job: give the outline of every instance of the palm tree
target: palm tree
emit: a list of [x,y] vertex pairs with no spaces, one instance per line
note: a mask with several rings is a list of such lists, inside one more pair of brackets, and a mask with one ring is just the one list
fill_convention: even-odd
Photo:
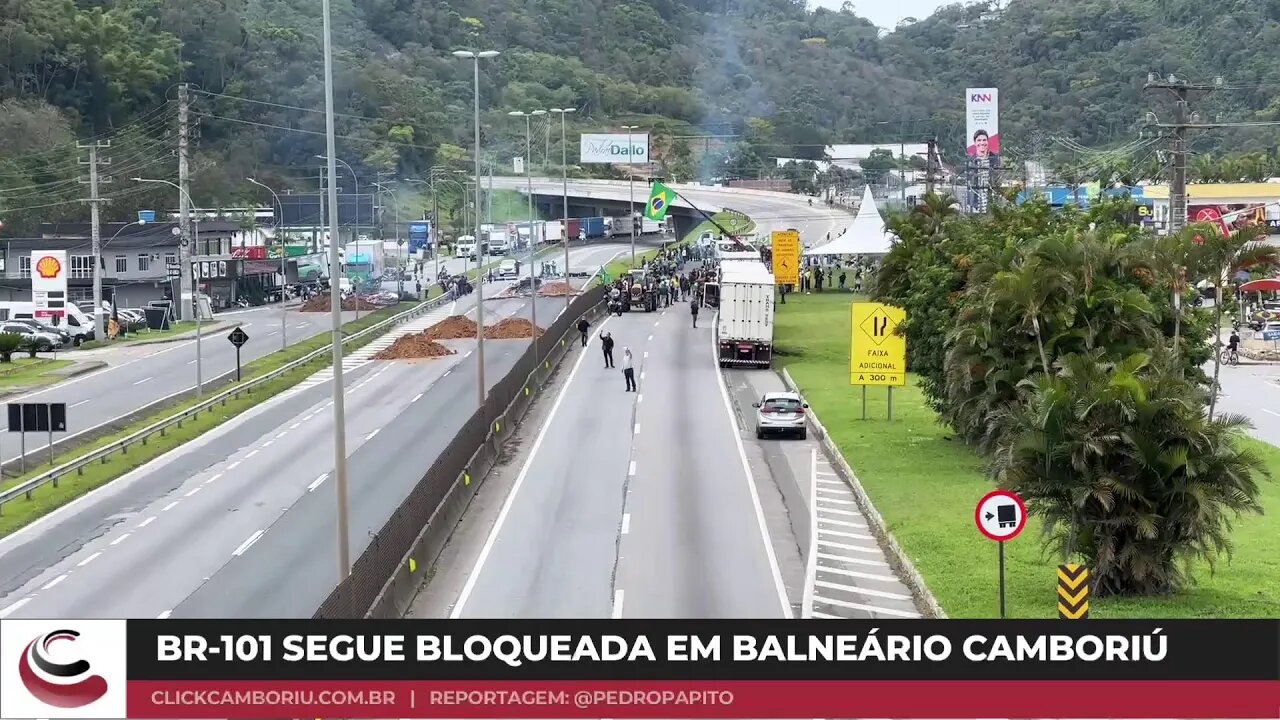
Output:
[[1212,381],[1214,390],[1209,399],[1208,415],[1211,420],[1215,413],[1221,361],[1219,349],[1223,307],[1223,286],[1232,280],[1239,271],[1253,268],[1280,264],[1280,254],[1276,247],[1264,242],[1265,236],[1260,237],[1258,228],[1245,228],[1225,235],[1213,224],[1194,225],[1190,264],[1208,280],[1214,284],[1215,290],[1213,357],[1214,369]]
[[1046,304],[1055,293],[1066,291],[1071,281],[1065,270],[1071,265],[1057,265],[1045,260],[1045,256],[1060,256],[1071,253],[1060,238],[1052,237],[1044,240],[1017,262],[1011,270],[998,272],[990,281],[987,300],[993,309],[1002,307],[1012,310],[1022,328],[1031,330],[1035,338],[1043,372],[1048,375],[1051,371],[1043,336],[1041,318]]

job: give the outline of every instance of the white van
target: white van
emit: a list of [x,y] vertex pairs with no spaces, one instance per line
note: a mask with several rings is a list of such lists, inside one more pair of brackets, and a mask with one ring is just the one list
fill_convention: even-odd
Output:
[[[58,327],[66,331],[72,338],[72,343],[78,346],[83,341],[94,339],[94,320],[73,303],[65,303],[66,316],[58,323]],[[17,319],[35,319],[35,304],[31,302],[0,302],[0,320]]]

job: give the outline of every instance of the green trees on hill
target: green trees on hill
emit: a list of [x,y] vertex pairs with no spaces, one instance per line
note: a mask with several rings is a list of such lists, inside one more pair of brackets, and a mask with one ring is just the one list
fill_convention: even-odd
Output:
[[907,308],[910,361],[939,417],[985,456],[989,475],[1000,485],[1017,491],[1046,522],[1047,542],[1064,556],[1083,559],[1092,569],[1102,594],[1152,594],[1176,591],[1187,583],[1183,563],[1196,558],[1212,560],[1229,547],[1230,520],[1239,512],[1256,512],[1257,481],[1266,473],[1258,459],[1233,442],[1245,420],[1211,415],[1212,381],[1201,368],[1209,359],[1218,316],[1194,307],[1187,287],[1200,279],[1230,277],[1235,267],[1277,262],[1275,249],[1254,243],[1248,234],[1222,238],[1211,226],[1196,226],[1173,238],[1158,238],[1128,223],[1129,203],[1109,202],[1081,211],[1054,212],[1041,202],[995,209],[990,217],[958,217],[948,213],[950,202],[933,196],[919,209],[890,223],[901,239],[886,259],[874,288],[878,299]]

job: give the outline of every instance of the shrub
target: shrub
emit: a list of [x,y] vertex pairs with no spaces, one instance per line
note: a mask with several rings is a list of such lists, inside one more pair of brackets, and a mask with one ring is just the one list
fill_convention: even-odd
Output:
[[14,333],[0,333],[0,362],[7,363],[12,362],[12,354],[20,348],[24,340],[24,336]]

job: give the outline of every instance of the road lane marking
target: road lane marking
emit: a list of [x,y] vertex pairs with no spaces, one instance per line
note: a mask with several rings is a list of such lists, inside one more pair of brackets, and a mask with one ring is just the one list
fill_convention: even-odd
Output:
[[17,611],[30,602],[32,598],[28,597],[20,600],[10,605],[0,612],[0,618],[5,618]]
[[424,394],[425,393],[418,393],[411,401],[411,403],[416,402],[422,398]]
[[317,477],[307,488],[307,492],[312,492],[320,486],[327,478],[329,474],[326,472]]
[[828,560],[833,562],[874,567],[879,567],[888,568],[888,562],[869,560],[858,558],[834,555],[818,552],[815,556],[820,560]]
[[137,525],[136,529],[140,529],[146,527],[157,519],[156,516],[150,516],[145,519]]
[[272,439],[277,440],[278,440],[284,437],[287,433],[287,431],[281,431]]
[[[527,457],[507,497],[453,608],[449,616],[455,620],[460,617],[502,529],[521,488],[544,440],[551,427],[566,395],[565,391],[572,384],[589,353],[580,353],[571,370],[563,387],[557,396],[546,419],[534,441]],[[610,318],[606,318],[596,329],[590,341],[606,326]]]
[[833,573],[853,578],[883,582],[888,582],[899,583],[898,579],[891,575],[881,575],[848,570],[840,568],[818,565],[817,570],[818,574],[825,573]]
[[41,587],[41,590],[48,590],[54,587],[67,578],[67,574],[65,573],[58,576]]
[[220,472],[214,474],[205,481],[205,484],[209,484],[217,480],[224,475]]
[[841,516],[861,517],[861,514],[857,512],[845,511],[822,507],[817,510],[820,517],[824,514],[829,514]]
[[86,404],[92,400],[84,400],[73,404],[68,407],[70,408],[74,408]]
[[612,619],[621,619],[623,616],[624,592],[621,588],[615,591],[613,603],[612,613],[611,615]]
[[852,539],[875,542],[875,538],[869,535],[853,533],[842,532],[830,530],[825,530],[820,528],[818,532],[819,536],[827,535]]
[[884,608],[877,606],[854,603],[833,599],[815,595],[814,599],[815,603],[822,603],[839,607],[867,612],[880,613],[895,617],[916,619],[921,617],[919,613],[895,610]]
[[258,449],[254,449],[249,452],[245,455],[245,459],[247,459],[251,458],[257,454],[258,454],[259,450]]
[[114,546],[124,541],[130,537],[131,533],[125,533],[120,536],[111,542],[110,545]]
[[263,443],[263,447],[270,447],[273,443],[274,445],[274,440],[268,440]]
[[635,423],[633,431],[633,435],[634,434],[638,435],[640,432],[640,427],[641,427],[639,423]]
[[196,364],[197,360],[194,359],[187,362],[186,365],[192,365]]
[[86,566],[102,555],[102,551],[94,553],[77,563],[77,567],[82,567]]
[[233,470],[240,465],[242,461],[235,461],[229,464],[228,463],[227,469],[229,470]]
[[643,394],[637,394],[637,404],[643,401]]
[[259,529],[252,534],[239,546],[232,552],[233,556],[240,556],[250,548],[265,532]]
[[[652,341],[654,336],[653,334],[650,334],[647,339],[648,341]],[[646,355],[647,357],[647,353],[646,351]]]
[[198,486],[185,493],[184,497],[190,497],[197,493],[201,490],[201,486]]
[[164,512],[169,510],[178,505],[180,501],[175,500],[167,504],[161,511]]
[[655,321],[654,323],[654,327],[658,327],[659,325],[659,321]]
[[380,432],[380,428],[374,430],[367,435],[365,439],[366,442],[370,440]]
[[735,443],[752,506],[756,516],[758,529],[772,577],[783,618],[793,618],[794,614],[785,587],[751,468],[738,424],[737,417],[730,399],[726,380],[719,366],[718,348],[714,332],[709,337],[708,350],[716,378],[716,384],[721,396],[725,417],[729,423],[729,430]]
[[1274,416],[1280,417],[1280,412],[1273,411],[1269,409],[1263,408],[1262,409],[1263,411]]
[[815,586],[827,589],[863,595],[885,599],[907,601],[911,601],[914,599],[909,595],[875,590],[871,590],[848,585],[819,580],[815,582]]
[[442,377],[447,377],[452,371],[452,369],[448,369],[450,370],[447,370],[443,373]]
[[819,526],[826,524],[842,527],[846,527],[858,529],[867,529],[865,523],[859,523],[849,522],[825,518],[819,518]]
[[134,386],[140,385],[148,382],[154,379],[153,377],[149,376],[133,383]]
[[640,380],[644,380],[646,375],[646,374],[643,370],[640,374]]
[[625,535],[629,533],[631,516],[630,513],[624,513],[622,520],[621,530],[621,534]]
[[629,465],[629,469],[628,474],[635,477],[637,469],[637,465],[636,461],[631,461]]
[[290,426],[289,430],[294,430],[300,427],[301,426],[301,422],[295,422]]
[[171,616],[172,610],[166,610],[159,614],[156,618],[162,620],[167,619]]

